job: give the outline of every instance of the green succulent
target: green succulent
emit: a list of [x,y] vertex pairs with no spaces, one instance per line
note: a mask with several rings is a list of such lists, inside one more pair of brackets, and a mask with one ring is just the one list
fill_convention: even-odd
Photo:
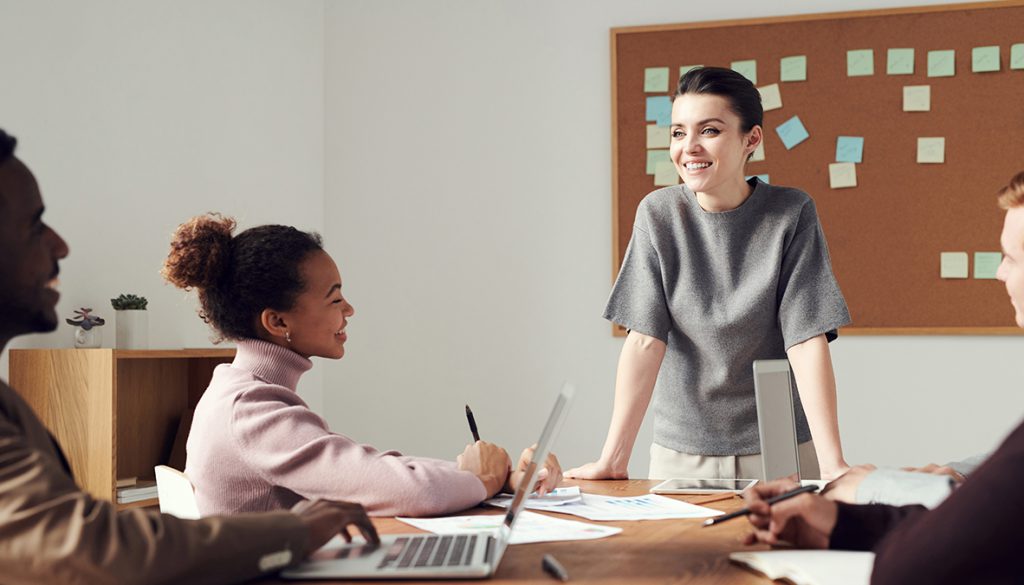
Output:
[[148,301],[145,297],[137,296],[133,294],[122,294],[118,297],[110,300],[114,310],[146,310],[148,303]]

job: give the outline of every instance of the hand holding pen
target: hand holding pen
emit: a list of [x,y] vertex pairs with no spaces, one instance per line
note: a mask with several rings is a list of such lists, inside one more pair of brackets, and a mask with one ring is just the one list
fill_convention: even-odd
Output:
[[812,492],[817,486],[800,487],[799,483],[784,479],[753,486],[742,494],[747,503],[748,518],[755,531],[745,537],[744,544],[765,543],[773,546],[788,543],[801,548],[827,549],[831,535],[836,523],[839,508],[834,502]]

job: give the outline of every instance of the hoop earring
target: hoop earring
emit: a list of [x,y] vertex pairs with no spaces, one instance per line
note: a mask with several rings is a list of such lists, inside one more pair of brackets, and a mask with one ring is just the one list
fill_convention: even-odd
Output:
[[287,343],[291,343],[290,331],[286,331],[285,338]]

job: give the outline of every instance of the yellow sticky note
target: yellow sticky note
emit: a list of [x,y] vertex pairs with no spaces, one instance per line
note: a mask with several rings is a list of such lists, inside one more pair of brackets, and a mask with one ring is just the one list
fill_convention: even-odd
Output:
[[654,175],[656,166],[659,162],[671,162],[668,150],[663,150],[659,149],[657,150],[648,150],[646,160],[646,174]]
[[912,112],[919,112],[930,111],[930,86],[925,85],[921,86],[904,86],[903,91],[903,111]]
[[763,110],[768,111],[778,109],[782,107],[782,103],[779,85],[776,83],[759,88]]
[[751,154],[750,162],[755,162],[764,161],[765,157],[764,140],[762,140],[760,144],[756,147],[755,151]]
[[668,148],[670,144],[670,131],[669,127],[653,125],[647,125],[646,130],[646,147],[649,149],[657,149]]
[[833,163],[829,164],[830,187],[833,189],[857,187],[856,174],[856,167],[855,163],[844,162],[842,163]]
[[940,252],[940,276],[944,279],[966,279],[968,276],[968,254],[965,252]]
[[927,164],[940,164],[944,163],[944,157],[945,137],[918,137],[917,162]]
[[679,184],[680,178],[675,166],[672,162],[658,162],[655,167],[654,182],[655,186],[669,186]]

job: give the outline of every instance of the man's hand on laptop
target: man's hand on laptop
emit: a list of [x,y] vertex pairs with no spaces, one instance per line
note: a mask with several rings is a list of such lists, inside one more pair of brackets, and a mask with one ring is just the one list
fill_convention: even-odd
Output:
[[478,441],[466,447],[463,453],[456,457],[456,461],[459,469],[469,471],[475,474],[485,486],[488,499],[500,491],[505,484],[509,474],[511,462],[507,452],[502,448],[494,444],[483,441]]
[[318,500],[305,500],[292,507],[291,511],[296,514],[309,531],[309,537],[306,553],[307,557],[325,544],[336,535],[340,534],[347,542],[351,542],[352,538],[349,532],[349,526],[354,526],[368,543],[378,544],[380,540],[376,530],[361,504],[340,501]]
[[[554,489],[560,484],[563,478],[562,468],[554,453],[549,453],[543,468],[538,471],[536,481],[531,491],[536,491],[542,496]],[[515,468],[509,476],[509,480],[503,491],[512,492],[516,489],[526,473],[530,463],[533,459],[537,444],[523,450]]]

